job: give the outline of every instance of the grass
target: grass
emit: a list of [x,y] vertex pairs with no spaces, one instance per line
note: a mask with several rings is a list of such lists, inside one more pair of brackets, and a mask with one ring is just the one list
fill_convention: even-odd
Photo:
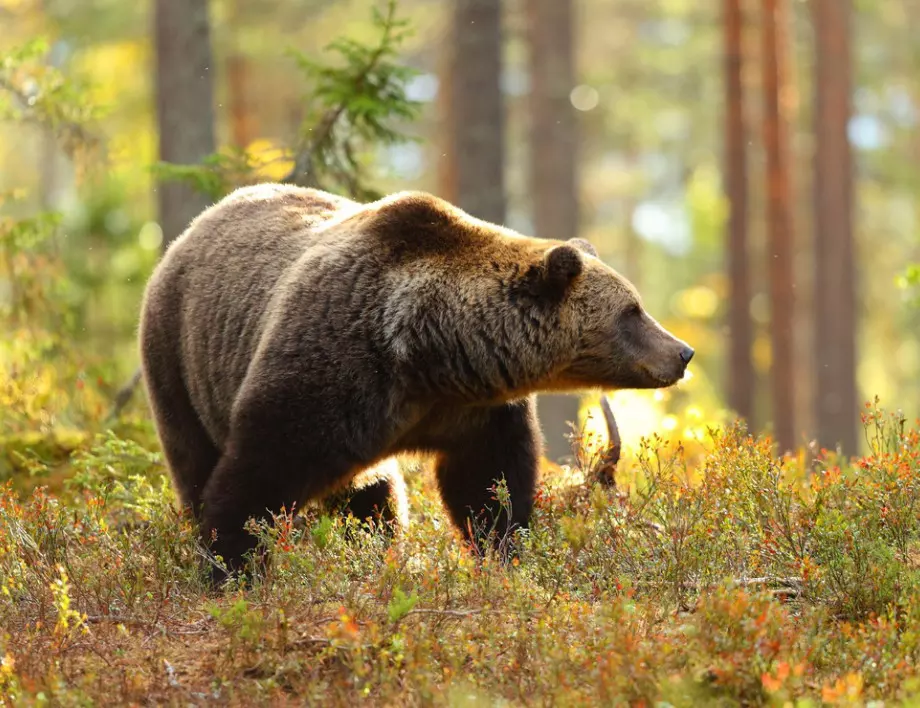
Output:
[[[872,454],[849,462],[824,451],[813,458],[777,459],[768,438],[754,438],[738,427],[712,431],[697,451],[654,437],[620,465],[617,489],[584,483],[591,470],[544,475],[532,528],[523,538],[521,559],[506,568],[491,558],[477,559],[461,546],[424,469],[409,475],[411,527],[393,541],[354,522],[306,509],[302,525],[285,515],[254,531],[272,551],[269,569],[250,586],[208,593],[193,525],[175,512],[173,496],[148,422],[143,420],[30,457],[14,435],[2,447],[19,466],[0,493],[0,701],[10,705],[304,705],[620,705],[920,705],[920,584],[917,571],[920,546],[920,432],[872,405],[863,417]],[[23,474],[34,482],[54,480],[54,492],[22,483]]]

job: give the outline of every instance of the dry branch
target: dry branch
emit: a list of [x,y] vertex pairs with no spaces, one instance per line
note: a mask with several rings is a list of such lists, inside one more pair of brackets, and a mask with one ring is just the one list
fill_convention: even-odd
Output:
[[139,368],[135,370],[132,376],[116,393],[113,400],[113,406],[106,418],[106,424],[110,424],[116,420],[119,416],[132,397],[136,388],[142,379],[142,370]]
[[[794,577],[766,577],[736,578],[731,582],[740,587],[769,592],[778,600],[785,601],[797,599],[802,595],[804,582],[802,578]],[[701,583],[688,580],[676,583],[665,581],[640,581],[635,584],[639,587],[652,589],[663,588],[678,588],[685,591],[701,592],[715,588],[717,583]]]
[[609,399],[606,395],[602,395],[600,401],[601,408],[608,434],[608,444],[592,473],[593,480],[604,486],[616,489],[615,471],[621,456],[622,444],[621,437]]
[[618,427],[612,409],[608,396],[602,396],[600,404],[608,431],[609,439],[609,447],[605,459],[608,464],[616,466],[620,459],[622,443]]

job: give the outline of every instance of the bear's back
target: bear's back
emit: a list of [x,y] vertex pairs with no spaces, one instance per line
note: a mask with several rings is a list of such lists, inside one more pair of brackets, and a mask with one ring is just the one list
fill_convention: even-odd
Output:
[[259,340],[267,310],[281,278],[304,253],[323,236],[318,227],[345,210],[358,206],[355,202],[316,190],[277,184],[264,184],[238,189],[199,215],[170,247],[148,286],[148,302],[174,309],[185,384],[193,404],[215,444],[221,447],[229,428],[230,411]]

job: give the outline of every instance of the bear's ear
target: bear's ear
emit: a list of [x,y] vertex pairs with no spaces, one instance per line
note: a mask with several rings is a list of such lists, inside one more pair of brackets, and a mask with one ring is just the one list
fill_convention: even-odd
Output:
[[597,258],[598,254],[595,248],[591,243],[584,239],[575,237],[568,240],[567,243],[571,244],[583,252]]
[[584,266],[581,254],[575,246],[567,243],[550,248],[544,255],[543,272],[544,285],[553,291],[563,292],[573,280],[581,274]]

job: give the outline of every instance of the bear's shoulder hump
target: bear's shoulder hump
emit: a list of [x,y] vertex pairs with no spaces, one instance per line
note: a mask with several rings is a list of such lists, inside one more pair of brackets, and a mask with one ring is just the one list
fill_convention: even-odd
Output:
[[444,200],[424,192],[407,191],[396,193],[367,205],[358,216],[364,228],[378,238],[393,246],[400,245],[411,250],[424,252],[454,250],[468,241],[474,231],[471,220],[460,210]]

